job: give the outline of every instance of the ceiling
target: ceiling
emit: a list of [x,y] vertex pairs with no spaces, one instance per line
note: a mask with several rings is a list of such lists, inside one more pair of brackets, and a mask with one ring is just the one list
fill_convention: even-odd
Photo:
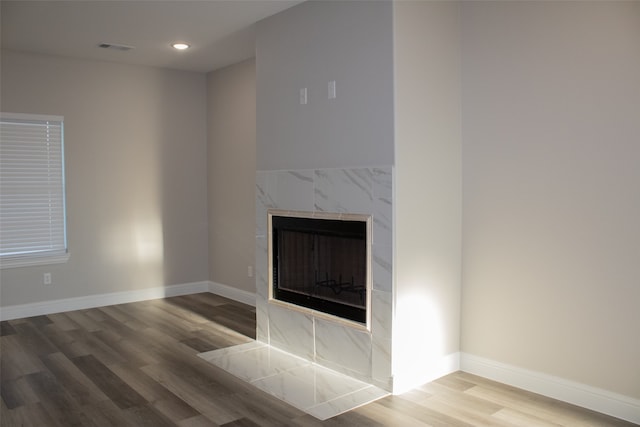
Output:
[[[2,0],[0,4],[1,32],[1,46],[6,49],[87,59],[100,60],[201,72],[208,72],[254,56],[255,44],[255,22],[298,4],[301,0],[179,0],[167,1],[147,0],[129,1],[107,0],[62,1]],[[102,43],[134,46],[132,50],[125,51],[97,47]],[[189,43],[192,47],[185,51],[177,51],[169,45],[178,41]]]

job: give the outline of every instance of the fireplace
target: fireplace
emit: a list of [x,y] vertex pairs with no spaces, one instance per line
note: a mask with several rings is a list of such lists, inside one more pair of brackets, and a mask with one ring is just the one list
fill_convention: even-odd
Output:
[[[392,362],[393,274],[393,167],[388,167],[366,168],[257,171],[256,178],[256,336],[258,341],[290,353],[302,358],[388,390],[393,390]],[[366,224],[366,270],[365,319],[363,323],[359,292],[343,292],[336,290],[344,298],[357,298],[359,317],[354,320],[295,303],[279,300],[274,295],[273,217],[352,221]],[[351,281],[350,274],[342,272],[342,282]],[[303,298],[318,302],[313,294]],[[325,291],[335,292],[328,286]],[[356,281],[354,273],[354,291]]]
[[268,214],[269,222],[269,230],[270,302],[289,306],[297,310],[310,311],[317,315],[354,323],[360,326],[368,326],[370,297],[370,216],[366,215],[270,210]]

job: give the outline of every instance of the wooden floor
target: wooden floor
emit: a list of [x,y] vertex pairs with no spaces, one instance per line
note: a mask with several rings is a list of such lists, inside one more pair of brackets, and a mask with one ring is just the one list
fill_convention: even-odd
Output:
[[197,353],[246,342],[255,336],[255,312],[251,307],[207,293],[69,312],[1,322],[1,394],[0,423],[1,427],[20,426],[119,426],[179,426],[183,427],[212,426],[238,427],[249,426],[553,426],[628,426],[632,424],[460,372],[448,376],[400,396],[391,396],[323,422],[317,420],[240,381],[197,357]]

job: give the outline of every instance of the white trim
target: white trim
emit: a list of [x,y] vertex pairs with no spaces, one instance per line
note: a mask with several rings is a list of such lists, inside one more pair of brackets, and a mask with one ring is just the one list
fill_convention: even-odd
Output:
[[398,395],[452,373],[456,372],[460,370],[460,353],[456,352],[444,356],[432,363],[425,363],[420,372],[415,368],[410,369],[405,372],[398,374],[394,374],[393,381],[393,394]]
[[256,307],[256,294],[211,281],[197,282],[136,290],[94,295],[40,302],[36,303],[0,307],[0,321],[36,316],[112,305],[176,296],[205,292],[209,292],[241,302]]
[[240,302],[255,307],[256,305],[256,294],[242,290],[226,285],[221,284],[216,282],[209,281],[208,291],[215,294]]
[[209,291],[209,281],[203,281],[162,287],[158,287],[129,291],[111,293],[64,299],[28,304],[0,307],[0,320],[7,320],[83,309],[148,300],[160,298],[190,294]]
[[70,255],[67,251],[66,253],[57,255],[51,255],[39,256],[35,255],[15,257],[7,257],[0,259],[0,269],[11,268],[16,268],[32,266],[47,265],[59,264],[68,262]]
[[461,353],[461,370],[473,374],[536,393],[625,420],[634,423],[640,424],[640,400],[598,388],[546,374],[517,367],[466,353]]
[[25,120],[48,121],[55,121],[64,122],[64,116],[54,115],[33,114],[29,113],[18,113],[4,112],[0,112],[0,119],[11,120]]

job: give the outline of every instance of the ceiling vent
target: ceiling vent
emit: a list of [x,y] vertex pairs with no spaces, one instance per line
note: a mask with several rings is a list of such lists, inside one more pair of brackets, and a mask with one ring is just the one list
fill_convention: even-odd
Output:
[[134,48],[135,47],[126,45],[109,43],[102,43],[98,45],[100,48],[117,50],[122,51],[128,51],[134,49]]

